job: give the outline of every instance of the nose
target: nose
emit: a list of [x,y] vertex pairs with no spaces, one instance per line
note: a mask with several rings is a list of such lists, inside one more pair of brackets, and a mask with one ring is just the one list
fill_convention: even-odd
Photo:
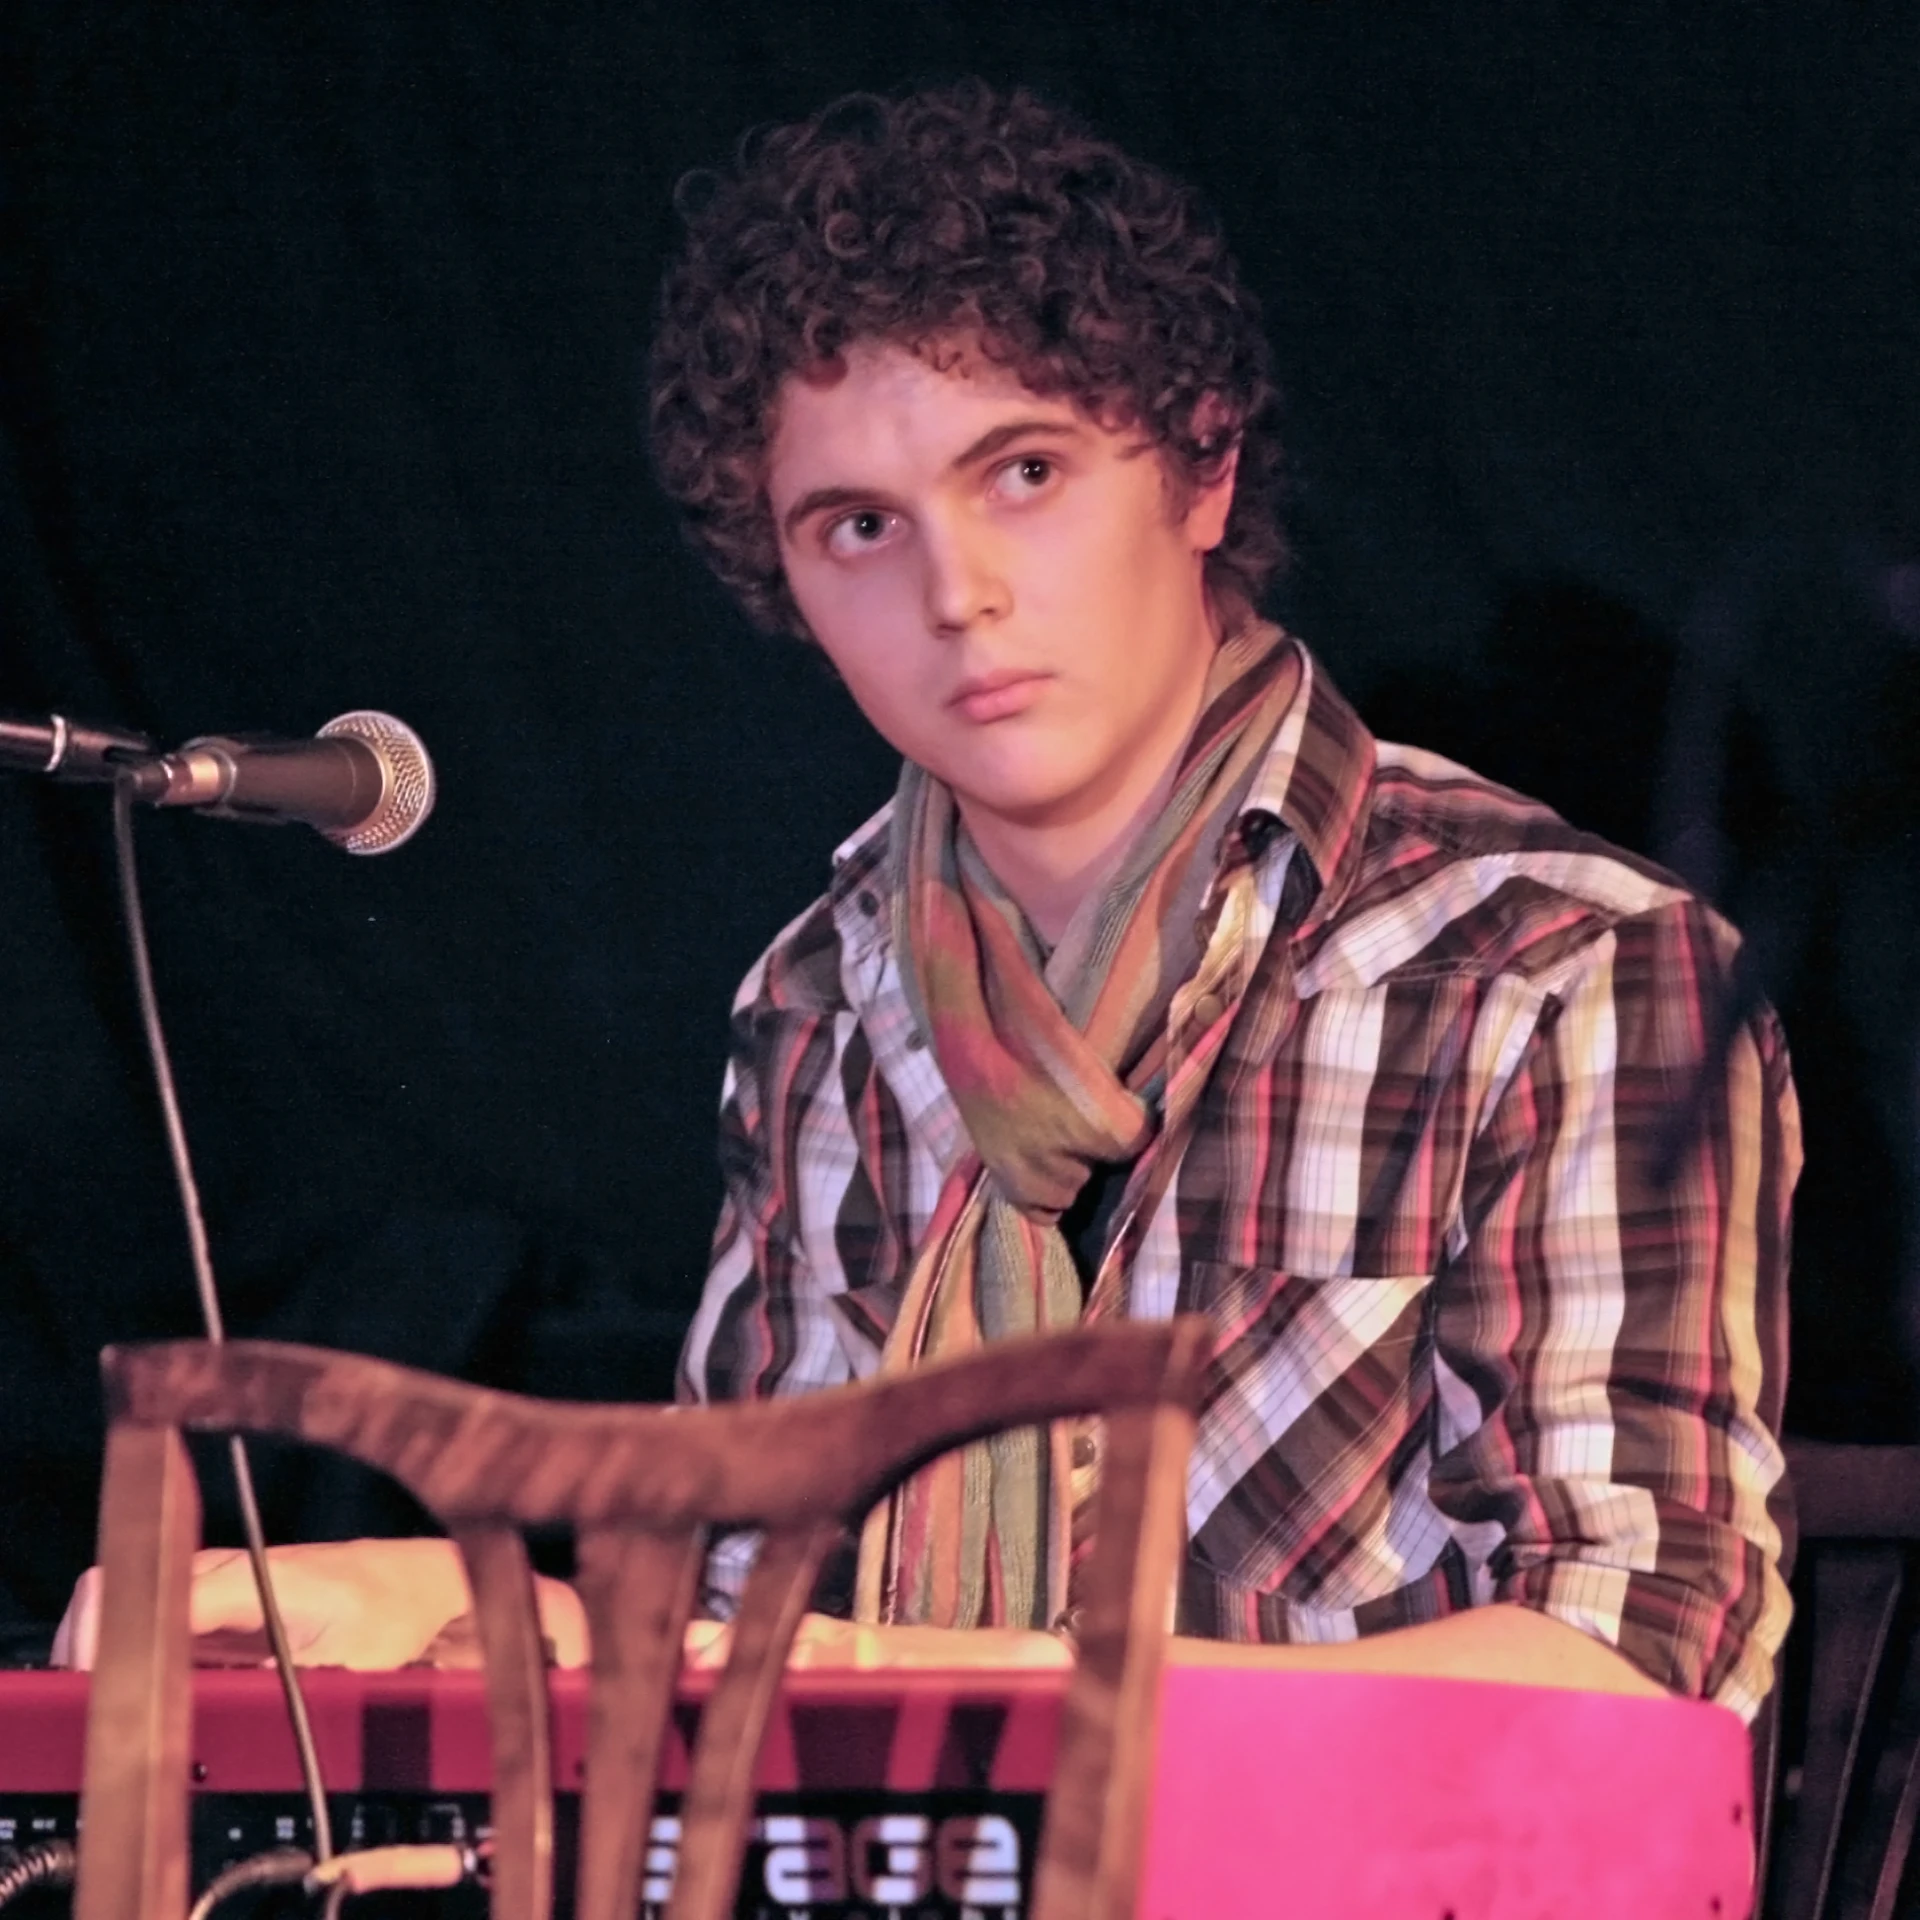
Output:
[[938,634],[959,635],[1011,611],[1011,591],[1008,573],[990,530],[963,518],[950,521],[932,521],[923,528],[924,600],[929,628]]

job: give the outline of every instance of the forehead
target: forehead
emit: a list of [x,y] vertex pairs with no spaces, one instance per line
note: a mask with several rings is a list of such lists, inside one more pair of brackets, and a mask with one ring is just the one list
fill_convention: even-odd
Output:
[[776,406],[794,393],[826,395],[847,391],[872,391],[905,386],[918,393],[943,392],[972,396],[1013,396],[1040,402],[1043,397],[1027,386],[1016,371],[984,347],[976,334],[954,331],[911,340],[872,336],[857,338],[829,358],[792,373],[781,384]]
[[879,463],[942,466],[961,456],[981,435],[1016,419],[1104,432],[1070,397],[1036,393],[1011,369],[992,360],[967,341],[943,339],[916,346],[876,340],[858,340],[832,360],[784,379],[775,398],[768,442],[769,490],[777,496],[800,468],[807,471],[806,485],[820,466]]

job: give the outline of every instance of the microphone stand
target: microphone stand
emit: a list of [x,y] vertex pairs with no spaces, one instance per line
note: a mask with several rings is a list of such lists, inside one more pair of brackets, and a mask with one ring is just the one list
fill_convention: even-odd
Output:
[[[186,1229],[192,1269],[207,1340],[217,1346],[225,1337],[205,1226],[159,1011],[138,888],[132,816],[134,802],[201,806],[226,817],[304,820],[351,853],[375,854],[404,844],[431,812],[436,788],[431,762],[418,735],[388,714],[360,710],[336,717],[309,743],[193,741],[179,755],[161,756],[143,734],[51,716],[44,720],[0,714],[0,770],[20,770],[67,782],[111,783],[117,878],[141,1020]],[[416,1847],[337,1854],[315,1743],[289,1640],[273,1589],[258,1503],[243,1438],[231,1434],[229,1455],[252,1573],[300,1764],[314,1835],[313,1854],[284,1848],[242,1862],[214,1877],[189,1918],[203,1920],[220,1900],[242,1889],[302,1880],[310,1893],[325,1893],[325,1920],[333,1920],[348,1894],[383,1887],[453,1885],[478,1876],[478,1857],[469,1849]],[[70,1867],[70,1858],[35,1862],[45,1876],[64,1877]]]
[[[159,1011],[139,895],[134,849],[132,810],[135,792],[131,768],[114,776],[113,817],[117,875],[140,1014],[184,1217],[200,1310],[208,1341],[219,1345],[225,1338],[206,1231]],[[313,1824],[315,1862],[323,1865],[335,1856],[330,1819],[314,1738],[289,1641],[273,1590],[263,1531],[248,1458],[241,1436],[229,1435],[229,1453],[248,1552],[274,1662],[286,1704]]]

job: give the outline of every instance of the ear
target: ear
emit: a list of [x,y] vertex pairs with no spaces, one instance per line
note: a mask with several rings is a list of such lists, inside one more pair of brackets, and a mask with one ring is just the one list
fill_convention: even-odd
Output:
[[1193,486],[1184,522],[1186,532],[1194,552],[1204,554],[1215,550],[1223,539],[1233,500],[1239,449],[1236,442],[1221,459],[1218,471],[1212,478]]
[[1212,476],[1204,481],[1191,481],[1185,523],[1195,553],[1209,553],[1221,544],[1231,509],[1240,441],[1237,422],[1220,393],[1209,391],[1201,395],[1194,406],[1190,423],[1192,439],[1201,448],[1221,450],[1214,456],[1218,464]]

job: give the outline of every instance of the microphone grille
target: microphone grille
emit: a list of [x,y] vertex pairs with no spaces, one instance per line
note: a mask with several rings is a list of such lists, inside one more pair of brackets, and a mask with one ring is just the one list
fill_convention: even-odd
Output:
[[321,829],[325,837],[352,853],[370,855],[392,850],[408,841],[432,811],[437,793],[432,762],[420,737],[407,725],[387,713],[359,709],[339,716],[319,728],[318,737],[352,736],[372,747],[382,766],[382,793],[373,811],[353,827]]

